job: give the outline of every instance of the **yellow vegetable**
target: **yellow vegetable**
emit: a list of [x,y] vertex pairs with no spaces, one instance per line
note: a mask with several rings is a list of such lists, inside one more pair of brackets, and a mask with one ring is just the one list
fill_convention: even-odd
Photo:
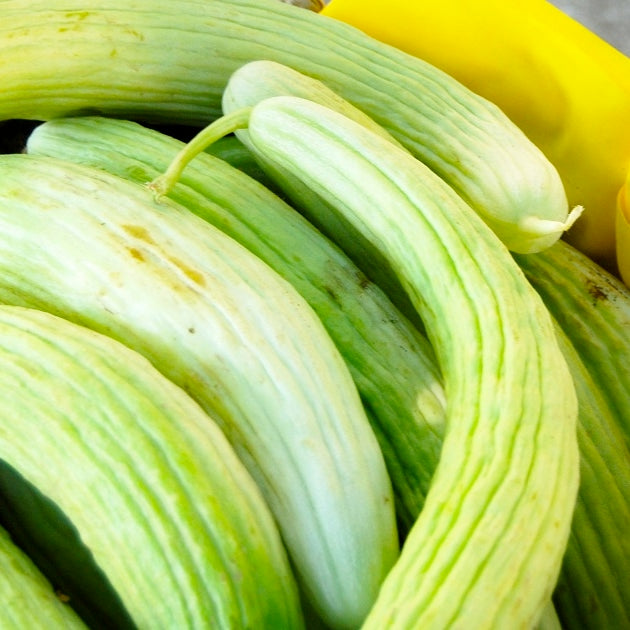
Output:
[[478,93],[499,105],[543,151],[560,172],[571,205],[584,205],[585,212],[565,236],[566,240],[609,269],[615,269],[615,216],[616,198],[630,166],[630,59],[583,26],[544,0],[423,0],[417,3],[406,0],[333,0],[321,13],[354,25],[374,37],[424,59],[446,71]]
[[630,287],[630,169],[624,184],[618,194],[617,201],[616,232],[617,258],[620,275],[625,284]]

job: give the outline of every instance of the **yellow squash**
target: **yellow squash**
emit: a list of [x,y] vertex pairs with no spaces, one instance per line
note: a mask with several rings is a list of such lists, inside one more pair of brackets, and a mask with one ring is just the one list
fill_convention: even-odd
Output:
[[630,165],[630,59],[589,30],[544,0],[388,0],[332,0],[321,13],[352,24],[376,38],[422,58],[446,71],[478,93],[499,105],[543,151],[560,172],[571,205],[583,205],[586,211],[566,235],[566,240],[609,269],[615,269],[615,217],[616,199]]

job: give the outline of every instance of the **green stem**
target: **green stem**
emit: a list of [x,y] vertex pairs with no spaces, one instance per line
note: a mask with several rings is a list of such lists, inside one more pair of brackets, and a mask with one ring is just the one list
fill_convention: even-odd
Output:
[[175,156],[164,173],[153,180],[147,185],[158,197],[168,195],[177,182],[187,164],[210,145],[221,138],[248,126],[252,107],[244,107],[220,117],[204,128],[189,141]]

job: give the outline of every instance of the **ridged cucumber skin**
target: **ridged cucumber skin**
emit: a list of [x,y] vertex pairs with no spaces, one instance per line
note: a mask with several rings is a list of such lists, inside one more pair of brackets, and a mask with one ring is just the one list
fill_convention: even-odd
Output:
[[298,71],[287,65],[267,59],[261,59],[243,64],[231,74],[222,94],[221,107],[223,113],[227,113],[243,107],[252,107],[262,100],[274,96],[288,95],[308,99],[337,111],[401,147],[394,137],[362,110],[356,107],[322,82]]
[[562,184],[555,168],[497,106],[475,94],[443,72],[421,60],[367,36],[359,30],[328,17],[274,0],[177,0],[157,6],[148,0],[122,1],[83,0],[74,5],[56,0],[30,2],[27,11],[19,0],[4,0],[0,5],[3,21],[0,37],[0,56],[4,59],[0,118],[28,118],[40,120],[79,114],[99,114],[157,122],[205,124],[220,115],[221,96],[230,74],[246,62],[270,58],[322,81],[367,114],[457,189],[519,252],[547,246],[559,238],[562,228],[545,235],[531,232],[528,220],[566,221],[569,209]]
[[[440,451],[443,431],[445,402],[441,377],[432,348],[424,336],[398,312],[379,289],[372,283],[333,245],[296,212],[256,182],[222,162],[200,154],[185,170],[169,196],[228,234],[262,259],[294,286],[315,310],[349,366],[382,448],[396,495],[397,512],[402,531],[409,528],[421,510]],[[40,125],[28,139],[27,152],[90,165],[140,183],[150,181],[162,172],[182,147],[182,143],[133,122],[103,118],[80,117],[54,120]],[[235,138],[231,138],[247,156],[253,155]]]
[[219,429],[191,398],[160,374],[146,359],[110,338],[38,310],[3,305],[0,309],[1,400],[0,457],[57,504],[69,518],[122,599],[138,628],[168,628],[301,627],[301,615],[297,602],[297,590],[276,525],[257,488]]
[[627,524],[630,520],[630,452],[624,442],[617,414],[609,405],[600,382],[593,376],[594,366],[585,363],[570,341],[570,336],[557,324],[556,330],[563,353],[570,367],[579,400],[578,440],[580,451],[580,485],[577,504],[574,512],[571,534],[563,561],[563,565],[553,598],[563,630],[598,630],[602,628],[622,628],[630,626],[630,544],[627,534]]
[[568,243],[561,241],[541,255],[515,257],[532,284],[541,295],[548,309],[553,313],[586,364],[591,368],[592,374],[616,415],[621,426],[626,444],[630,446],[630,333],[630,290],[617,278]]
[[91,630],[137,630],[119,596],[101,569],[96,563],[91,552],[82,541],[76,528],[54,502],[44,495],[13,468],[4,461],[0,459],[0,526],[5,528],[17,546],[23,550],[48,580],[56,592],[60,594]]
[[[320,230],[341,247],[365,274],[385,291],[387,295],[402,312],[415,323],[420,324],[417,315],[397,277],[380,251],[376,248],[345,220],[320,196],[316,194],[288,171],[274,167],[249,143],[247,128],[237,130],[235,134],[250,151],[273,188],[289,200],[292,205]],[[252,107],[265,98],[282,95],[289,95],[307,99],[335,110],[396,144],[396,140],[380,125],[362,111],[355,107],[321,82],[282,64],[267,60],[246,63],[231,74],[223,93],[222,108],[225,115],[246,107]]]
[[550,314],[500,241],[456,193],[424,166],[385,140],[328,108],[292,96],[267,99],[253,108],[247,128],[251,142],[272,163],[291,172],[332,203],[386,253],[422,317],[444,374],[448,405],[443,449],[423,510],[407,537],[398,561],[386,579],[363,628],[526,627],[536,624],[551,596],[567,544],[578,489],[577,400],[571,374],[557,342]]
[[7,237],[0,249],[0,301],[45,309],[115,337],[147,357],[160,371],[192,395],[219,424],[263,492],[278,523],[301,584],[326,622],[341,627],[356,624],[367,613],[383,578],[397,557],[398,545],[392,489],[382,455],[347,366],[317,316],[292,286],[237,242],[181,206],[164,198],[159,204],[148,189],[93,168],[34,155],[6,155],[0,161],[3,176],[0,185],[0,222]]
[[[628,497],[613,501],[601,501],[601,492],[592,492],[592,488],[609,488],[618,496],[619,488],[630,488],[626,466],[627,456],[619,446],[614,418],[606,424],[605,419],[611,414],[599,400],[600,396],[584,380],[584,368],[572,349],[567,356],[578,391],[580,452],[582,461],[581,483],[572,532],[555,596],[567,629],[581,627],[574,620],[569,624],[570,608],[579,608],[579,617],[587,628],[613,627],[624,623],[628,613],[619,611],[619,588],[625,583],[613,578],[621,574],[627,560],[627,553],[617,547],[612,554],[606,552],[606,542],[622,542],[622,538],[601,537],[612,528],[627,521]],[[53,121],[40,126],[30,138],[29,147],[34,153],[44,153],[95,165],[141,182],[153,179],[156,169],[164,168],[166,163],[158,157],[176,153],[181,147],[180,143],[131,122],[86,117]],[[201,208],[200,201],[184,194],[186,184],[219,204],[224,204],[232,216],[231,220],[214,221],[236,237],[235,216],[241,206],[239,198],[251,193],[253,199],[244,206],[243,219],[255,221],[254,208],[267,215],[277,238],[281,234],[280,224],[273,213],[276,203],[262,204],[268,196],[241,177],[237,177],[222,165],[199,155],[185,170],[180,181],[171,194],[182,203]],[[438,460],[443,430],[443,395],[439,395],[431,406],[431,416],[442,420],[417,444],[415,440],[408,445],[409,457],[403,457],[404,440],[397,441],[386,452],[390,469],[399,461],[402,475],[409,475],[407,467],[413,466],[413,453],[420,451],[430,436],[435,446],[432,452],[425,451],[423,470],[433,470]],[[233,165],[238,167],[244,159],[251,159],[251,152],[234,138],[227,138],[228,144],[211,145],[207,150],[230,161],[234,143],[237,158]],[[382,336],[388,327],[384,321],[378,327],[386,347],[393,351],[403,341],[389,342]],[[223,199],[223,184],[233,190],[230,202]],[[292,239],[288,239],[279,249],[287,255]],[[555,256],[555,251],[536,255],[542,259]],[[262,250],[250,241],[249,247],[263,255]],[[414,503],[418,511],[408,513],[415,518],[419,512],[420,503]],[[409,373],[394,369],[392,377]],[[339,322],[340,314],[333,314],[331,323]],[[420,410],[427,414],[426,404],[420,404]],[[310,251],[313,246],[304,244],[303,251]],[[392,357],[383,362],[388,365],[394,365]],[[403,431],[409,436],[414,424]],[[442,387],[440,375],[432,377],[438,379],[438,388]],[[333,273],[337,277],[342,273],[338,270]],[[401,357],[409,356],[406,349]],[[405,384],[400,382],[395,391]],[[372,426],[380,425],[377,419]]]
[[0,626],[5,630],[23,630],[27,628],[54,628],[60,630],[87,630],[86,626],[68,604],[64,603],[60,600],[50,584],[24,552],[15,545],[5,530],[0,527],[0,600],[2,604],[0,611]]

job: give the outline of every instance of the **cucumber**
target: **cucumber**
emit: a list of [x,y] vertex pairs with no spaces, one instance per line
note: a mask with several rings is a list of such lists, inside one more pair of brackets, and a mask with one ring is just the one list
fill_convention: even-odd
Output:
[[[406,341],[400,330],[410,330],[393,310],[374,310],[379,292],[349,267],[332,265],[339,255],[331,252],[321,267],[312,254],[326,243],[292,214],[257,185],[222,164],[201,154],[188,164],[170,195],[242,242],[290,280],[317,311],[346,358],[371,415],[397,492],[398,513],[403,537],[420,512],[433,470],[438,463],[444,431],[445,401],[442,380],[431,348]],[[563,331],[558,329],[578,394],[579,407],[580,487],[572,530],[554,598],[567,628],[580,627],[569,616],[573,616],[588,628],[624,626],[628,619],[626,581],[617,578],[630,563],[621,529],[630,518],[630,479],[629,456],[620,433],[618,418],[602,396],[603,382],[596,383]],[[167,168],[166,155],[179,153],[182,144],[130,121],[84,117],[55,120],[41,125],[29,138],[28,151],[90,164],[141,182],[154,178],[158,168]],[[252,157],[247,148],[232,136],[209,146],[207,151],[231,160],[234,151],[237,166]],[[535,257],[541,267],[547,257],[551,268],[571,278],[571,260],[555,260],[566,247],[560,243]],[[341,278],[355,273],[360,281],[358,301],[350,302],[349,285],[342,285]],[[404,405],[394,405],[388,414],[375,401],[391,395],[409,401]],[[569,304],[569,313],[586,317],[585,309]],[[549,283],[555,296],[562,286],[551,278]],[[599,325],[592,327],[588,338],[598,339]],[[403,422],[413,410],[416,421]],[[424,355],[424,363],[413,362]],[[368,313],[380,313],[372,320]]]
[[527,252],[550,246],[575,221],[580,211],[570,212],[558,172],[544,155],[498,107],[476,94],[439,69],[336,20],[274,0],[172,0],[157,7],[151,0],[80,0],[34,0],[25,5],[21,0],[3,0],[0,5],[3,22],[0,31],[0,56],[3,60],[3,89],[0,98],[0,119],[23,118],[42,120],[71,115],[99,114],[155,122],[204,125],[220,115],[222,93],[231,74],[246,62],[266,59],[282,63],[323,83],[379,123],[404,146],[446,180],[499,232],[514,251]]
[[[291,283],[316,312],[348,365],[381,446],[394,489],[401,536],[407,531],[421,510],[441,448],[445,401],[441,378],[432,348],[426,339],[359,270],[344,254],[294,210],[256,182],[219,160],[200,154],[186,169],[169,196],[241,243]],[[28,139],[27,152],[90,165],[140,183],[150,181],[167,168],[170,159],[184,148],[182,143],[131,121],[92,117],[79,117],[49,121],[39,126]],[[243,153],[249,151],[232,135],[219,141],[219,152],[224,151],[226,139]]]
[[[283,194],[298,211],[344,250],[363,272],[373,281],[381,287],[399,309],[410,319],[418,324],[417,315],[398,279],[384,256],[348,222],[343,219],[321,196],[317,195],[289,172],[274,167],[250,144],[246,127],[235,131],[235,135],[247,146],[273,189]],[[266,98],[281,95],[299,96],[328,107],[356,121],[399,146],[396,140],[380,125],[329,88],[323,83],[294,70],[288,66],[269,60],[260,60],[244,64],[231,75],[223,93],[222,110],[227,114],[252,106]],[[197,135],[203,137],[204,131]]]
[[567,242],[560,241],[542,255],[516,256],[517,261],[532,284],[541,295],[547,307],[554,315],[584,361],[590,367],[593,377],[615,413],[626,444],[630,448],[630,416],[628,412],[630,404],[630,289],[616,277]]
[[630,519],[630,453],[624,441],[616,410],[609,405],[601,384],[595,375],[596,367],[584,361],[571,342],[570,334],[557,325],[556,330],[564,355],[570,367],[579,400],[578,440],[580,451],[580,487],[572,524],[571,534],[563,561],[562,569],[552,597],[562,626],[566,630],[598,630],[602,628],[622,628],[630,625],[630,582],[626,578],[630,569],[630,542],[626,534],[627,524]]
[[0,302],[44,309],[114,337],[148,358],[162,373],[188,392],[218,423],[262,491],[279,526],[302,588],[328,624],[340,627],[355,626],[368,613],[383,579],[399,553],[393,494],[384,459],[347,366],[315,312],[288,282],[240,244],[178,204],[165,199],[158,203],[147,188],[93,168],[41,156],[5,155],[0,160],[0,228],[7,237],[0,246]]
[[[588,622],[594,628],[614,624],[626,624],[627,617],[625,589],[610,576],[624,575],[629,564],[628,551],[623,545],[608,544],[607,540],[615,541],[619,536],[618,526],[628,520],[630,478],[627,471],[628,454],[619,431],[618,410],[607,403],[600,390],[605,388],[605,383],[596,383],[569,342],[564,337],[564,332],[556,325],[556,331],[560,338],[563,355],[569,366],[572,378],[578,390],[579,408],[578,440],[581,454],[581,473],[583,481],[579,493],[575,518],[562,571],[561,583],[556,593],[557,600],[562,604],[563,619],[568,620],[571,606],[575,607],[576,593],[581,593],[588,604],[576,606],[583,622]],[[203,145],[199,138],[210,138],[218,127],[214,124],[209,127],[210,133],[202,132],[175,160],[176,170],[169,168],[165,177],[157,180],[158,187],[169,180],[169,174],[175,173],[192,158]],[[519,257],[527,260],[553,258],[555,250],[562,248],[562,243],[551,249],[535,256]],[[594,488],[606,489],[610,500],[604,505]],[[597,338],[596,330],[591,328],[589,336],[591,340]],[[545,615],[545,619],[555,620],[555,615]],[[565,259],[564,268],[571,267]],[[623,330],[623,319],[618,332]]]
[[166,379],[145,358],[111,338],[40,310],[2,305],[0,315],[0,458],[58,507],[74,527],[115,590],[137,628],[166,628],[303,627],[295,581],[275,522],[258,489],[215,423],[185,392]]

